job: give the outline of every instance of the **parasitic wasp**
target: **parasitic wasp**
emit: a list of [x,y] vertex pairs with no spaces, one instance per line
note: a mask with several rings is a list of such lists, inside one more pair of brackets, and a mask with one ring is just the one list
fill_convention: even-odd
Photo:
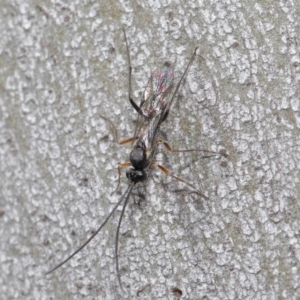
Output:
[[153,71],[150,77],[143,94],[142,99],[139,105],[133,100],[131,89],[131,83],[132,69],[128,44],[125,30],[123,30],[127,50],[128,72],[128,99],[134,109],[138,114],[139,121],[132,138],[119,142],[120,145],[131,143],[132,149],[129,158],[130,162],[122,163],[118,165],[118,181],[117,190],[120,184],[121,169],[130,167],[126,172],[126,176],[129,182],[129,185],[120,199],[98,229],[75,251],[64,260],[45,274],[49,274],[61,267],[85,247],[102,229],[112,216],[120,204],[124,202],[117,226],[115,240],[115,256],[116,270],[119,286],[124,292],[121,281],[118,258],[118,244],[121,222],[133,188],[139,183],[145,181],[148,177],[149,168],[153,166],[161,170],[164,174],[184,183],[194,189],[202,198],[209,199],[193,185],[182,179],[174,175],[167,169],[153,160],[158,146],[161,143],[169,152],[180,152],[203,151],[217,154],[221,154],[211,151],[195,149],[181,150],[173,150],[168,143],[158,137],[161,126],[168,116],[169,112],[180,86],[188,71],[196,55],[197,47],[195,48],[191,57],[184,71],[176,85],[174,83],[174,70],[169,62],[165,62],[162,68]]

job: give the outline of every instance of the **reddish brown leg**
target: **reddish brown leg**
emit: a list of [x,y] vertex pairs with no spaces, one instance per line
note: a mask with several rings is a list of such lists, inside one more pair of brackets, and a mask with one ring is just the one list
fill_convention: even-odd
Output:
[[121,168],[125,168],[130,167],[132,166],[130,162],[126,162],[128,163],[122,163],[118,165],[118,183],[116,188],[111,194],[111,195],[115,193],[118,189],[120,184],[121,172]]
[[138,137],[133,137],[119,142],[118,141],[119,145],[123,145],[134,142],[137,138]]
[[176,150],[171,148],[171,146],[165,141],[160,139],[156,142],[162,144],[163,144],[167,150],[173,153],[178,152],[191,152],[200,151],[208,153],[211,153],[215,155],[221,155],[225,156],[225,154],[224,153],[220,153],[216,152],[203,149],[192,149]]
[[[118,165],[118,183],[116,189],[110,194],[114,194],[118,189],[120,185],[121,172],[121,168],[125,168],[130,167],[132,166],[130,162],[126,162],[128,163],[122,163]],[[130,143],[131,143],[137,139],[138,138],[135,137],[128,139],[118,142],[120,146],[121,145],[124,145]]]
[[194,189],[199,195],[207,200],[210,199],[206,196],[193,185],[189,183],[183,179],[172,174],[171,174],[169,170],[162,166],[154,162],[152,162],[152,166],[153,165],[159,168],[164,174],[173,178],[181,182],[186,184]]

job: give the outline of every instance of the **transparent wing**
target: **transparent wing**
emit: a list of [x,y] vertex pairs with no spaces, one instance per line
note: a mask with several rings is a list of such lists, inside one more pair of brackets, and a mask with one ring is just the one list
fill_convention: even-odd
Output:
[[169,62],[165,62],[162,68],[153,71],[143,94],[143,98],[140,104],[141,110],[145,118],[150,118],[154,117],[158,115],[162,115],[168,105],[169,100],[171,99],[174,80],[174,70],[171,66]]
[[172,95],[173,86],[174,80],[174,71],[170,64],[171,63],[166,62],[160,69],[153,71],[146,86],[140,106],[141,115],[139,117],[138,124],[139,124],[135,132],[135,136],[139,137],[135,143],[141,143],[145,146],[149,153],[155,154],[152,152],[156,134],[167,109],[168,109]]

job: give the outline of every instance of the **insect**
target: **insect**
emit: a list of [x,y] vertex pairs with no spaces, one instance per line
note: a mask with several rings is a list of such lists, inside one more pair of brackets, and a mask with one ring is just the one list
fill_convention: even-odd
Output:
[[163,144],[168,151],[175,152],[204,151],[195,149],[183,150],[172,150],[168,143],[158,138],[160,127],[167,118],[168,114],[180,86],[197,52],[197,46],[195,49],[178,83],[174,87],[174,71],[169,62],[165,62],[162,68],[155,70],[151,75],[142,97],[141,103],[138,105],[133,99],[131,92],[131,81],[132,69],[128,45],[125,30],[123,30],[126,44],[128,65],[129,70],[128,83],[129,87],[128,96],[129,101],[138,114],[141,121],[136,129],[133,137],[119,143],[122,144],[132,143],[132,149],[130,155],[130,162],[119,164],[118,169],[119,176],[117,189],[120,183],[121,168],[130,167],[126,172],[126,176],[129,182],[129,184],[123,195],[104,221],[85,243],[64,260],[46,273],[46,275],[51,273],[63,265],[84,248],[102,229],[114,213],[120,204],[124,201],[123,207],[118,222],[115,239],[115,259],[117,276],[120,288],[124,291],[122,286],[119,269],[118,254],[118,247],[119,233],[122,220],[130,195],[133,189],[137,184],[146,180],[148,176],[149,168],[152,166],[159,168],[162,172],[188,185],[197,191],[203,198],[208,199],[206,196],[196,189],[193,185],[178,177],[173,175],[164,167],[154,162],[154,157],[159,144]]

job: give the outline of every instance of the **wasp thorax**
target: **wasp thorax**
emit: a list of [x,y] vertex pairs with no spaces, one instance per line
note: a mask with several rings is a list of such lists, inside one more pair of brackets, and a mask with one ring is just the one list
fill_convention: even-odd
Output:
[[146,156],[146,152],[144,148],[138,147],[132,150],[130,154],[130,161],[133,167],[140,170],[144,169],[148,166],[148,162]]

